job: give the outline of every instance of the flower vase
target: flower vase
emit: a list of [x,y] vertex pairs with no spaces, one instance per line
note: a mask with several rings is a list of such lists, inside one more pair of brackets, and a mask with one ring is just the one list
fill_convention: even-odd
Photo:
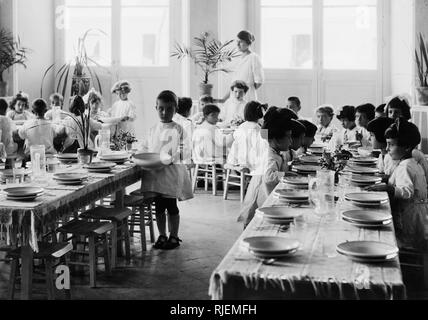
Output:
[[77,150],[79,163],[83,164],[89,164],[92,162],[93,154],[94,154],[93,150],[81,148]]

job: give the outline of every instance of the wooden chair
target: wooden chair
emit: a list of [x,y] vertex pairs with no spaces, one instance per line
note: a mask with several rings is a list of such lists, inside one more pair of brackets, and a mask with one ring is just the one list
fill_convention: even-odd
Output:
[[[47,296],[49,300],[54,300],[55,296],[54,275],[55,269],[59,264],[68,265],[68,260],[67,255],[73,248],[72,244],[67,242],[59,243],[54,243],[38,242],[39,252],[34,254],[33,259],[36,260],[42,260],[45,271],[44,279],[46,284],[47,292]],[[14,298],[16,284],[20,278],[18,270],[19,270],[19,261],[21,257],[21,249],[19,246],[17,249],[11,250],[7,253],[7,258],[11,259],[11,270],[9,284],[9,289],[8,296],[12,301]],[[71,291],[66,288],[65,293],[67,299],[71,299]],[[55,261],[59,259],[60,263],[55,265]],[[35,269],[32,273],[36,274]]]
[[125,257],[127,262],[131,261],[130,260],[130,236],[129,231],[128,218],[132,213],[132,211],[126,207],[122,208],[118,208],[101,206],[96,207],[82,213],[79,217],[82,219],[87,219],[99,221],[110,221],[113,225],[113,229],[111,233],[111,267],[115,269],[118,254],[122,252],[122,242],[125,247]]
[[193,175],[192,188],[193,192],[195,192],[197,185],[198,179],[203,179],[205,184],[205,191],[208,191],[208,184],[211,180],[212,188],[212,192],[215,197],[217,194],[217,182],[220,180],[225,181],[224,177],[225,173],[225,170],[222,165],[214,162],[208,163],[195,163],[195,167]]
[[[102,251],[104,259],[104,263],[106,272],[109,275],[111,271],[110,266],[110,254],[107,233],[112,231],[114,229],[114,225],[110,222],[92,221],[74,219],[57,229],[63,241],[73,240],[73,249],[71,253],[78,257],[79,256],[89,256],[89,262],[77,261],[78,259],[69,262],[70,265],[89,266],[90,276],[90,287],[96,287],[96,276],[98,256],[99,256],[97,248],[102,247]],[[78,250],[78,245],[83,243],[83,250]],[[81,241],[80,238],[82,238],[86,241]],[[71,237],[67,237],[70,233]]]
[[242,202],[244,201],[245,193],[248,184],[248,180],[251,179],[251,175],[248,173],[248,169],[244,167],[238,166],[234,166],[226,164],[224,167],[226,171],[226,177],[224,191],[223,196],[224,200],[227,200],[228,193],[230,184],[231,185],[240,187],[240,201]]

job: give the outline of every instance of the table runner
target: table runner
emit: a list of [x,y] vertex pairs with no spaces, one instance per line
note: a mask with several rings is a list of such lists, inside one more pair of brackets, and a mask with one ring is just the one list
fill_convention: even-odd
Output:
[[[392,245],[396,245],[394,229],[392,224],[381,229],[362,229],[340,220],[340,212],[358,208],[347,202],[340,202],[336,215],[333,219],[320,218],[314,214],[313,209],[308,205],[290,209],[300,211],[305,218],[298,218],[295,225],[285,232],[281,230],[281,226],[266,223],[261,215],[257,214],[212,274],[210,282],[209,293],[213,300],[224,299],[238,299],[255,297],[281,299],[299,294],[298,290],[304,285],[311,287],[315,298],[344,298],[359,299],[369,293],[383,299],[403,299],[406,295],[398,258],[390,262],[381,264],[367,264],[355,262],[335,251],[337,244],[347,241],[364,240],[371,240],[384,242]],[[299,240],[301,246],[299,250],[294,256],[279,260],[276,264],[268,265],[257,259],[242,245],[244,239],[252,236],[278,236]],[[265,203],[264,207],[279,205],[279,201],[271,194]],[[390,212],[389,203],[376,210]],[[276,188],[283,188],[285,185],[279,184]],[[224,297],[226,289],[229,293]]]

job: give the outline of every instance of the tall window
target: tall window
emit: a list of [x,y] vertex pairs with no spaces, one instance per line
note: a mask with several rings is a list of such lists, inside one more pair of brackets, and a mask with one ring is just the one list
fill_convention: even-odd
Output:
[[[100,64],[108,66],[114,61],[118,61],[120,65],[125,66],[147,67],[156,66],[169,66],[170,0],[65,0],[65,56],[67,60],[71,59],[74,55],[78,40],[87,30],[91,30],[86,39],[86,45],[89,57]],[[113,47],[119,45],[120,49]]]
[[276,69],[310,69],[315,67],[312,62],[316,59],[322,61],[321,68],[335,70],[339,69],[354,70],[373,70],[377,69],[378,28],[377,13],[378,0],[260,0],[261,10],[260,18],[261,32],[261,58],[265,67]]

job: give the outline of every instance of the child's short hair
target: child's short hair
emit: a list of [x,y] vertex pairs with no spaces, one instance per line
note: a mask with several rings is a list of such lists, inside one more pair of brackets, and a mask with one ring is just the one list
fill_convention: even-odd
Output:
[[89,93],[88,102],[89,103],[93,103],[91,104],[95,103],[100,102],[102,101],[102,97],[100,93],[96,91],[92,91]]
[[305,126],[305,137],[307,137],[314,138],[318,129],[316,125],[311,122],[307,120],[302,120],[300,119],[296,121],[298,121],[303,125]]
[[205,105],[202,112],[203,112],[204,117],[207,117],[209,114],[214,113],[220,113],[221,111],[219,107],[217,105],[213,104],[208,104],[206,105]]
[[8,104],[5,99],[1,99],[0,97],[0,115],[1,115],[5,116],[7,112],[8,106]]
[[288,100],[289,102],[293,102],[294,103],[299,107],[301,107],[301,102],[299,98],[297,97],[291,96],[293,97],[289,97]]
[[304,125],[297,120],[293,119],[291,121],[292,136],[293,138],[297,138],[301,136],[302,135],[306,135],[306,129]]
[[212,104],[213,102],[214,104],[214,100],[212,96],[205,94],[206,95],[202,95],[199,99],[199,101],[207,104],[208,103]]
[[367,130],[372,133],[373,133],[377,141],[381,143],[386,143],[385,133],[388,128],[394,123],[394,120],[390,118],[385,117],[381,117],[373,120],[368,123]]
[[321,105],[316,109],[316,113],[322,113],[327,114],[330,118],[334,117],[334,111],[333,106],[329,105]]
[[52,100],[59,101],[62,106],[64,100],[63,96],[59,93],[54,93],[50,95],[50,100]]
[[281,113],[285,116],[291,119],[297,120],[298,119],[298,115],[292,110],[287,108],[281,108]]
[[174,104],[174,105],[177,109],[178,105],[178,98],[175,93],[169,90],[164,90],[158,95],[157,100],[158,101],[162,101],[166,103],[169,103]]
[[231,90],[232,92],[235,88],[239,89],[244,90],[245,93],[247,93],[249,89],[248,85],[243,81],[241,80],[237,80],[233,82],[231,86]]
[[193,103],[192,99],[188,97],[180,97],[178,101],[178,108],[177,113],[183,116],[187,116],[189,113],[192,107]]
[[376,106],[375,112],[380,113],[384,113],[385,111],[386,104],[384,104],[386,103],[382,104],[377,107]]
[[75,115],[78,116],[84,113],[85,111],[85,104],[83,98],[80,96],[77,95],[73,97],[70,104],[69,111]]
[[125,80],[119,80],[121,81],[117,81],[113,86],[111,90],[112,93],[116,93],[120,92],[129,93],[131,92],[131,87],[129,82]]
[[349,121],[355,121],[356,117],[355,116],[355,108],[354,106],[350,106],[346,105],[348,106],[343,106],[339,111],[337,117],[338,120],[346,119]]
[[373,104],[367,103],[368,104],[363,104],[356,107],[355,112],[359,112],[360,113],[365,114],[369,121],[373,120],[375,117],[375,107]]
[[266,106],[256,101],[251,101],[246,104],[246,105],[244,109],[244,120],[247,121],[256,122],[260,119],[263,118],[263,111]]
[[10,104],[10,108],[13,110],[15,110],[15,106],[19,100],[25,103],[24,109],[29,109],[29,98],[27,94],[21,91],[20,90],[13,98],[13,99]]
[[292,125],[291,120],[293,119],[289,117],[290,113],[284,111],[289,109],[281,109],[273,106],[269,108],[264,117],[263,129],[268,131],[267,137],[262,133],[262,137],[269,140],[274,139],[280,139],[284,137],[287,131],[292,131]]
[[391,108],[395,109],[399,109],[401,110],[401,114],[404,119],[409,120],[411,119],[411,116],[410,107],[406,100],[399,97],[396,97],[389,101],[389,102],[386,107],[386,113],[388,114],[389,109]]
[[420,144],[421,140],[421,136],[419,130],[416,125],[407,121],[404,117],[401,117],[396,120],[397,121],[387,129],[385,133],[385,139],[397,139],[397,144],[402,147],[407,148],[409,147],[413,149]]
[[37,115],[38,116],[44,116],[47,110],[47,104],[45,100],[43,99],[37,99],[32,102],[32,107],[33,113]]

